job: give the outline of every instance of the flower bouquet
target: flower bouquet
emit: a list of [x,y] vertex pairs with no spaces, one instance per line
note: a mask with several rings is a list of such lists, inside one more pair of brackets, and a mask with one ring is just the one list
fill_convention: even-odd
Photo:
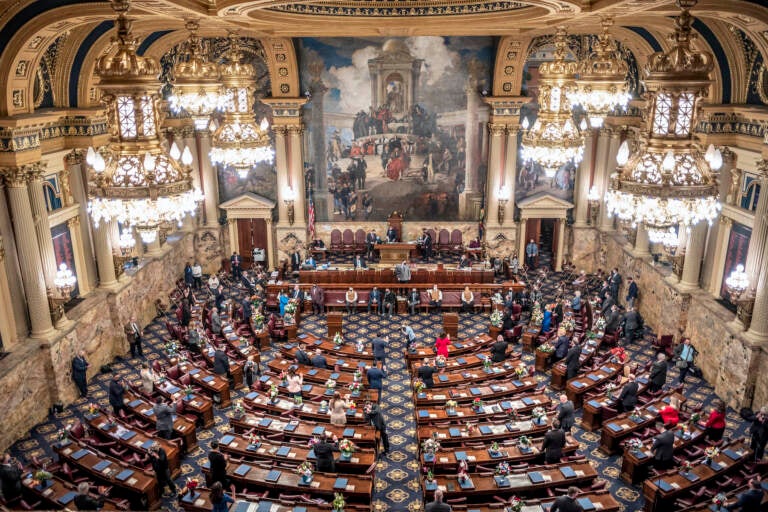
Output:
[[500,449],[499,445],[497,441],[493,441],[490,447],[490,452],[494,454],[495,454],[499,453],[499,449]]
[[524,505],[522,499],[514,495],[509,502],[509,506],[505,508],[505,512],[521,512]]
[[595,321],[593,327],[595,331],[602,332],[604,331],[606,325],[606,321],[605,317],[601,316],[598,316]]
[[543,321],[544,316],[542,311],[539,302],[535,302],[532,308],[530,320],[531,324],[535,326],[541,326]]
[[691,471],[692,467],[692,463],[688,460],[684,460],[681,465],[681,471],[684,473],[688,473]]
[[332,379],[329,378],[326,382],[325,385],[326,389],[333,390],[331,389],[335,389],[336,385],[336,381]]
[[529,438],[527,436],[523,435],[518,440],[518,444],[520,448],[521,452],[526,452],[530,451],[531,447],[531,442]]
[[98,410],[99,410],[97,405],[96,404],[92,402],[88,404],[88,414],[89,416],[93,416],[97,414]]
[[434,475],[431,469],[424,467],[424,471],[426,472],[426,481],[428,482],[432,482],[434,479]]
[[291,316],[295,313],[297,309],[297,305],[295,301],[291,300],[285,305],[284,310],[284,314],[287,315]]
[[246,436],[246,438],[248,442],[248,447],[258,447],[260,444],[260,439],[255,433],[251,433]]
[[243,406],[241,401],[237,400],[234,404],[233,412],[236,417],[238,417],[242,416],[245,412],[244,406]]
[[631,438],[626,442],[626,446],[630,451],[635,452],[639,452],[643,450],[643,445],[644,447],[642,440],[637,438]]
[[354,453],[355,446],[350,439],[343,438],[339,440],[338,447],[343,457],[348,458]]
[[706,448],[704,452],[705,456],[704,461],[705,464],[711,464],[714,458],[715,457],[719,454],[719,450],[717,447],[711,446]]
[[338,347],[344,344],[343,338],[340,332],[336,332],[333,338],[333,342],[336,347]]
[[613,400],[613,392],[615,391],[616,387],[615,383],[609,382],[605,387],[605,392],[608,399]]
[[287,384],[287,374],[284,370],[280,372],[279,377],[281,383],[279,384],[282,386],[286,386]]
[[498,475],[507,475],[509,474],[511,470],[509,464],[505,461],[503,461],[496,466],[495,470],[495,474]]
[[67,425],[67,427],[58,430],[56,436],[56,440],[60,443],[61,443],[67,440],[69,436],[69,431],[71,427],[70,425]]
[[727,500],[726,494],[722,493],[718,493],[713,497],[712,502],[717,508],[717,510],[720,510],[720,507],[724,506]]
[[553,353],[555,349],[553,345],[549,343],[545,343],[541,345],[540,345],[537,350],[543,353],[545,353],[549,354]]
[[319,412],[326,412],[328,408],[328,401],[324,400],[320,402],[319,408]]
[[320,439],[317,437],[313,437],[309,439],[308,443],[308,447],[311,448],[315,445],[320,443]]
[[485,356],[483,361],[483,365],[484,369],[486,372],[491,370],[493,364],[491,359],[489,356]]
[[451,399],[447,401],[446,400],[445,406],[447,411],[454,411],[458,404],[456,400]]
[[34,474],[33,478],[38,484],[36,485],[43,487],[47,487],[48,480],[52,479],[53,475],[49,472],[43,469],[38,469]]
[[424,457],[425,461],[429,462],[433,462],[435,458],[435,455],[440,448],[440,444],[438,440],[433,438],[428,438],[423,441],[422,446],[422,452],[424,453]]
[[362,374],[361,370],[358,369],[354,372],[353,376],[353,380],[356,381],[361,381],[362,379]]
[[560,327],[566,330],[566,331],[570,331],[574,330],[575,326],[575,324],[572,316],[570,315],[566,315],[560,324]]
[[269,392],[269,397],[271,402],[276,402],[279,394],[279,392],[278,388],[275,384],[271,384]]
[[191,385],[187,385],[183,390],[184,393],[187,399],[190,399],[194,393],[194,389]]
[[174,341],[167,341],[163,346],[164,350],[166,351],[168,356],[173,356],[177,354],[178,352],[178,346],[176,342]]
[[254,315],[253,313],[252,319],[253,323],[257,330],[260,330],[263,326],[265,319],[264,315],[263,315],[257,311]]
[[417,394],[421,393],[426,387],[423,381],[417,379],[414,383],[414,389]]
[[334,493],[334,498],[332,504],[333,512],[343,512],[344,508],[346,504],[343,494],[339,493]]
[[698,423],[701,418],[701,417],[700,413],[696,412],[697,413],[693,413],[690,418],[689,423],[693,424]]
[[351,382],[348,386],[349,389],[352,394],[359,394],[362,390],[362,383],[359,381],[354,380],[356,381]]
[[194,494],[194,490],[199,486],[199,481],[196,477],[191,477],[186,479],[185,487],[192,493]]
[[300,395],[296,395],[298,396],[294,396],[294,403],[296,407],[301,407],[303,404],[303,397]]
[[494,310],[490,315],[490,322],[492,326],[497,327],[497,328],[502,326],[502,321],[503,317],[502,312],[498,310]]
[[365,349],[365,346],[362,340],[358,340],[355,345],[355,348],[358,353],[362,353]]
[[301,477],[301,483],[308,484],[312,479],[313,473],[313,469],[312,464],[307,461],[303,461],[296,469],[296,473]]
[[525,364],[521,364],[515,368],[515,373],[519,379],[520,378],[528,377],[529,373],[529,371]]
[[441,368],[446,366],[446,357],[441,355],[438,355],[436,358],[436,366]]
[[535,407],[532,411],[533,422],[538,425],[543,424],[546,420],[547,415],[545,409],[542,407]]
[[457,476],[460,483],[466,482],[469,478],[468,469],[468,464],[466,460],[460,460],[459,465]]
[[470,435],[474,434],[479,430],[477,425],[473,423],[467,423],[466,426],[467,433]]
[[484,405],[483,400],[478,397],[473,400],[472,406],[476,413],[478,413],[482,412],[482,409]]

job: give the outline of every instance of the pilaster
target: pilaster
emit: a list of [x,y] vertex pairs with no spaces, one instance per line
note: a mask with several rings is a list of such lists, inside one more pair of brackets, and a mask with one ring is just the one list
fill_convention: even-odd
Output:
[[202,174],[202,180],[204,199],[205,227],[212,228],[218,228],[218,221],[219,217],[218,210],[219,197],[218,190],[217,167],[212,165],[208,156],[211,150],[211,132],[207,130],[202,130],[197,132],[199,143],[199,161]]
[[40,251],[39,255],[41,262],[46,288],[50,291],[55,289],[54,279],[56,278],[57,267],[54,250],[49,219],[44,197],[43,184],[43,167],[41,163],[34,171],[29,172],[29,184],[28,188],[34,225],[34,229],[37,239]]
[[691,227],[688,242],[682,274],[678,287],[679,291],[690,292],[699,288],[699,279],[704,248],[707,230],[707,223],[701,222],[695,226]]
[[75,273],[78,280],[77,282],[80,295],[86,295],[92,288],[88,274],[86,261],[84,256],[85,250],[81,235],[80,216],[74,216],[66,222],[69,229],[71,239],[73,254],[75,262]]
[[574,228],[582,228],[588,226],[588,196],[592,178],[592,170],[594,166],[594,160],[595,132],[589,129],[585,138],[583,158],[579,167],[574,194],[575,214]]

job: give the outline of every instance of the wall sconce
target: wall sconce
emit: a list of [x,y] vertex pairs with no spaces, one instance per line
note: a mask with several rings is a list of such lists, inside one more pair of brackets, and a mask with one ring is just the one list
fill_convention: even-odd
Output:
[[597,223],[597,219],[599,215],[600,209],[600,196],[594,184],[590,189],[587,197],[590,217],[590,222],[594,227]]
[[77,278],[69,268],[66,263],[61,263],[54,279],[55,293],[50,289],[48,295],[49,306],[51,310],[51,317],[55,324],[62,325],[67,322],[63,306],[71,300],[71,294],[77,282]]
[[498,202],[498,209],[497,213],[499,225],[503,225],[505,214],[505,208],[507,203],[509,199],[509,189],[505,186],[501,186],[499,189],[497,198]]
[[737,317],[742,323],[747,330],[750,326],[755,300],[755,296],[749,288],[749,279],[746,273],[743,265],[739,264],[731,273],[725,282],[726,286],[726,290],[729,294],[730,301],[737,306]]
[[287,208],[287,213],[288,221],[289,225],[293,225],[295,220],[294,197],[294,193],[292,187],[288,187],[286,190],[284,202]]

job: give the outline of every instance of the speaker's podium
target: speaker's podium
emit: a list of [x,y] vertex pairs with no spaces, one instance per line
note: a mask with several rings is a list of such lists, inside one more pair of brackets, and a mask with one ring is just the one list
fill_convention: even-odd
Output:
[[459,317],[458,313],[450,312],[452,313],[443,313],[443,329],[446,333],[450,335],[453,340],[458,340],[458,331]]
[[327,318],[326,316],[327,324],[328,338],[332,339],[337,332],[343,334],[343,313],[336,311],[332,311],[327,313]]

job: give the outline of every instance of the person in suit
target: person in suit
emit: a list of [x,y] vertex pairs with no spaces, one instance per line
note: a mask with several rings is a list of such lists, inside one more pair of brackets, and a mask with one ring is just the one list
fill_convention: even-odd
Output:
[[605,298],[602,302],[601,309],[600,311],[603,316],[607,317],[612,308],[616,303],[611,293],[609,292],[605,294]]
[[629,307],[623,318],[624,324],[624,337],[627,343],[632,343],[637,337],[642,338],[643,319],[639,312],[632,307]]
[[108,391],[109,402],[113,409],[115,416],[119,417],[119,412],[122,410],[127,413],[127,409],[124,403],[124,396],[125,390],[124,383],[118,374],[114,374],[110,383]]
[[371,312],[371,308],[373,307],[375,313],[378,315],[382,313],[383,307],[381,293],[376,286],[370,291],[368,296],[367,313],[370,314]]
[[292,272],[298,271],[301,265],[302,260],[300,252],[298,250],[294,250],[290,255],[290,263]]
[[557,420],[564,432],[570,432],[575,422],[575,408],[573,402],[568,399],[567,395],[564,393],[559,396],[559,404],[557,407]]
[[309,270],[315,270],[317,267],[317,263],[315,259],[312,254],[309,254],[302,264],[302,269]]
[[137,322],[136,317],[132,316],[129,322],[124,325],[124,332],[128,341],[132,358],[139,357],[143,358],[142,343],[142,339],[143,333]]
[[373,261],[375,255],[375,251],[374,247],[377,242],[378,238],[376,234],[375,230],[371,230],[366,236],[366,250],[367,248],[366,255],[367,259]]
[[674,432],[670,430],[663,424],[660,428],[662,432],[654,438],[652,446],[652,451],[654,455],[654,467],[659,470],[666,470],[672,468],[674,464],[673,454],[674,452]]
[[623,320],[623,316],[619,310],[618,311],[618,306],[614,304],[611,308],[610,312],[606,318],[605,333],[613,333],[617,332],[620,328]]
[[367,265],[365,259],[362,255],[356,255],[353,263],[354,269],[367,269]]
[[351,315],[352,314],[356,313],[358,299],[358,295],[356,291],[351,287],[350,287],[345,295],[345,304],[347,313]]
[[250,390],[254,382],[255,376],[260,374],[260,369],[258,363],[255,362],[253,355],[249,355],[247,358],[243,368],[245,382],[248,390]]
[[622,278],[620,272],[619,274],[618,268],[614,268],[611,275],[610,280],[611,290],[611,294],[614,299],[618,300],[619,294],[619,289],[622,282]]
[[313,367],[321,369],[327,369],[327,362],[325,357],[320,349],[316,349],[312,358],[311,359],[311,363]]
[[149,452],[150,461],[158,482],[158,488],[164,491],[166,484],[170,490],[170,494],[163,494],[163,497],[171,497],[176,495],[177,489],[171,475],[166,452],[159,444],[155,443],[150,447]]
[[163,397],[158,397],[153,408],[155,414],[157,435],[164,439],[171,439],[173,430],[173,414],[176,410],[165,403]]
[[583,512],[584,510],[582,506],[578,502],[576,498],[580,492],[579,488],[574,486],[570,486],[567,491],[567,495],[559,497],[555,500],[550,508],[550,512]]
[[458,266],[459,269],[467,269],[471,268],[471,262],[467,256],[466,254],[462,254]]
[[443,502],[444,497],[444,493],[441,489],[437,489],[434,493],[434,498],[432,502],[426,504],[425,508],[425,512],[452,512],[452,507],[446,503]]
[[632,411],[635,407],[638,400],[637,396],[638,394],[639,386],[635,379],[635,375],[630,374],[627,382],[624,386],[617,400],[616,408],[620,412]]
[[536,265],[536,260],[539,251],[538,246],[531,238],[528,244],[527,244],[525,249],[526,259],[526,265],[531,269],[535,269]]
[[497,340],[494,343],[491,348],[491,360],[494,362],[503,362],[507,357],[507,353],[508,344],[505,340],[502,334],[497,336]]
[[475,304],[473,292],[470,290],[469,286],[465,286],[464,290],[461,293],[460,298],[461,304],[461,308],[462,312],[472,312]]
[[638,285],[633,279],[632,277],[628,277],[627,280],[628,286],[626,298],[627,306],[629,308],[633,308],[639,293]]
[[411,269],[407,261],[403,260],[400,264],[396,265],[394,271],[396,278],[399,283],[406,283],[410,281],[412,277]]
[[325,302],[324,289],[319,286],[315,283],[312,288],[310,292],[311,302],[312,302],[313,314],[322,315],[325,313],[324,300]]
[[80,350],[77,355],[73,359],[71,364],[72,368],[72,378],[78,388],[81,398],[86,398],[88,394],[87,383],[87,371],[89,364],[85,356],[86,356],[85,351]]
[[219,444],[217,440],[210,441],[210,450],[208,455],[208,459],[210,471],[210,476],[211,484],[218,482],[225,487],[229,487],[229,479],[226,470],[228,456],[219,451]]
[[230,368],[230,364],[228,356],[224,349],[222,344],[217,347],[214,353],[213,372],[218,375],[224,376],[226,375],[228,379],[232,379]]
[[217,288],[214,295],[214,299],[215,305],[220,311],[223,309],[226,298],[224,294],[224,286],[220,284]]
[[554,325],[559,325],[563,320],[563,300],[557,300],[553,308],[553,319]]
[[372,367],[368,368],[366,372],[366,375],[370,389],[379,391],[379,399],[381,398],[381,394],[383,390],[383,380],[386,375],[383,370],[379,366],[379,361],[375,360]]
[[423,261],[427,262],[432,257],[433,245],[433,241],[431,236],[429,232],[425,229],[423,232],[422,249],[423,247]]
[[683,338],[682,342],[677,345],[674,350],[675,363],[680,372],[678,380],[678,383],[685,383],[685,378],[690,370],[693,366],[695,357],[698,353],[691,343],[690,338]]
[[562,456],[562,451],[566,443],[566,434],[561,428],[559,420],[555,419],[552,423],[552,428],[545,434],[542,446],[542,450],[544,453],[546,464],[555,464],[559,463]]
[[242,259],[240,255],[235,251],[232,255],[230,259],[231,272],[233,280],[239,280],[242,275],[242,268],[241,270]]
[[560,328],[558,331],[558,337],[555,342],[555,349],[553,353],[553,361],[558,361],[564,358],[567,354],[570,342],[569,338],[567,337],[565,329]]
[[90,494],[90,482],[80,482],[77,487],[77,494],[73,501],[78,511],[93,511],[100,510],[104,505],[104,499],[107,489],[106,487],[99,486],[97,490],[99,495],[99,499],[93,498]]
[[406,343],[406,347],[408,347],[415,342],[416,338],[415,332],[411,326],[404,322],[401,325],[400,332],[404,335],[404,340]]
[[443,295],[441,290],[439,290],[436,283],[429,292],[429,305],[432,307],[436,307],[438,315],[441,313],[441,308],[443,299]]
[[388,243],[393,243],[397,241],[397,233],[396,229],[392,226],[390,225],[386,233],[386,238]]
[[420,303],[420,299],[421,293],[414,287],[409,294],[407,300],[407,304],[409,308],[410,315],[416,315],[416,309]]
[[651,366],[649,374],[649,391],[653,392],[657,392],[662,389],[666,382],[668,365],[666,359],[666,354],[662,352],[657,354],[656,360]]
[[295,358],[297,363],[303,365],[311,365],[312,363],[310,357],[306,351],[307,348],[305,344],[301,344],[297,350],[295,354]]
[[[388,454],[390,446],[385,421],[378,404],[366,402],[364,406],[364,414],[365,420],[369,423],[379,432],[383,447],[383,451],[381,455]],[[378,444],[376,448],[378,451]]]
[[304,299],[305,295],[297,283],[292,290],[289,295],[289,301],[293,301],[296,305],[298,312],[302,312],[303,308]]
[[572,347],[568,351],[565,357],[566,371],[566,381],[576,377],[580,368],[580,357],[582,349],[581,345],[578,343],[574,343]]
[[764,492],[759,477],[750,478],[748,489],[742,493],[738,495],[738,500],[734,503],[730,505],[726,505],[724,508],[729,511],[738,510],[742,512],[760,512],[764,494]]
[[764,454],[766,444],[768,441],[768,407],[762,406],[757,414],[749,414],[743,418],[748,421],[752,421],[750,428],[750,449],[753,450],[756,461],[761,461]]
[[326,430],[325,437],[319,442],[312,446],[316,456],[316,469],[320,472],[335,473],[336,471],[334,453],[339,451],[338,447],[332,442],[332,432]]
[[193,285],[195,290],[199,290],[202,286],[202,266],[196,260],[193,266],[191,267],[193,280]]
[[211,311],[211,331],[215,334],[221,334],[222,327],[222,323],[218,312],[218,308],[214,307]]
[[22,483],[21,478],[23,469],[19,462],[12,458],[9,452],[4,452],[2,462],[0,465],[0,490],[4,499],[6,504],[10,505],[10,502],[21,496],[22,490]]
[[425,385],[426,388],[430,389],[434,387],[434,383],[433,376],[436,370],[429,363],[429,358],[424,358],[423,362],[417,371],[417,375],[422,381]]
[[390,318],[397,313],[397,297],[391,289],[387,288],[384,293],[382,301],[382,311],[385,317],[389,317]]
[[184,279],[185,285],[190,289],[194,284],[193,272],[191,263],[187,262],[184,269]]
[[577,290],[574,293],[574,297],[571,301],[571,309],[575,312],[579,312],[581,309],[581,291]]
[[386,347],[390,338],[387,336],[385,337],[377,336],[372,339],[372,348],[374,357],[374,361],[379,361],[385,364],[386,351]]

